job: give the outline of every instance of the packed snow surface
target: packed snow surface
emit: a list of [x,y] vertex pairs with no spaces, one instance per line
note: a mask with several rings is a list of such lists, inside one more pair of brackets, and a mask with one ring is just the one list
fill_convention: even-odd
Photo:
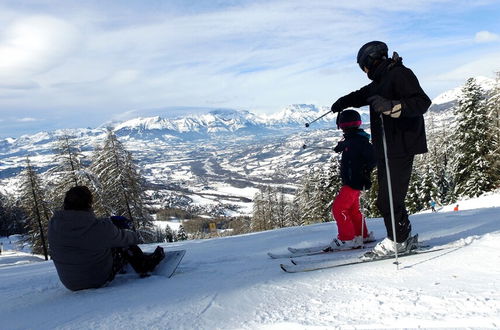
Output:
[[[451,248],[441,251],[402,258],[399,270],[390,260],[338,268],[293,274],[285,273],[279,268],[279,263],[289,263],[288,259],[269,259],[267,251],[284,252],[288,246],[310,246],[329,241],[336,233],[335,222],[283,229],[238,236],[164,244],[167,250],[186,249],[187,253],[174,276],[169,279],[159,276],[140,279],[133,273],[120,275],[106,288],[70,292],[59,281],[53,263],[15,249],[15,244],[3,237],[4,251],[0,257],[0,329],[265,329],[390,328],[425,327],[470,328],[500,328],[500,195],[499,193],[457,203],[462,206],[457,213],[444,207],[437,213],[423,213],[412,216],[413,229],[423,243]],[[382,219],[368,219],[368,225],[378,238],[386,236]],[[358,255],[362,250],[331,254],[332,258]],[[145,250],[152,251],[156,245],[144,245]]]

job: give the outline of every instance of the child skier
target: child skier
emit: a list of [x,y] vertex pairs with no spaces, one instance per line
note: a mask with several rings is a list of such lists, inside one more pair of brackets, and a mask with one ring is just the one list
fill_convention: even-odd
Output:
[[338,115],[337,120],[338,127],[342,129],[344,134],[344,139],[340,141],[333,151],[342,153],[340,175],[341,173],[342,186],[332,205],[332,214],[337,223],[338,229],[338,235],[330,244],[326,251],[333,250],[357,248],[362,246],[364,241],[373,241],[373,233],[369,233],[366,224],[360,211],[360,194],[361,190],[369,189],[371,185],[370,174],[376,163],[373,147],[369,140],[369,135],[363,129],[359,128],[362,123],[361,118],[358,112],[354,110],[345,110]]

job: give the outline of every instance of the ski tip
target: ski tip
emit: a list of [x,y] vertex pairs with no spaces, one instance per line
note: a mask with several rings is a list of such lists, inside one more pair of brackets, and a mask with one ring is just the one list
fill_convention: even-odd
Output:
[[291,259],[291,263],[295,265],[297,265],[297,262],[293,259]]
[[273,253],[269,252],[267,254],[270,258],[274,259],[278,259],[277,258]]
[[283,271],[288,272],[286,268],[286,265],[284,264],[280,264],[280,267]]

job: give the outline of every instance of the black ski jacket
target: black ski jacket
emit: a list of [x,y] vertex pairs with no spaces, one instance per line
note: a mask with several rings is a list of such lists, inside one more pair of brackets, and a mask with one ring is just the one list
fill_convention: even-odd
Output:
[[92,211],[83,211],[65,210],[56,212],[49,223],[48,238],[52,258],[61,282],[70,290],[77,290],[100,287],[109,280],[112,270],[113,261],[111,247],[125,247],[140,243],[136,233],[125,229],[119,229],[108,219],[97,219]]
[[369,135],[361,129],[357,129],[344,134],[344,140],[340,141],[334,149],[335,152],[342,152],[340,173],[343,185],[347,185],[352,188],[358,190],[369,189],[371,186],[370,174],[376,163],[373,146],[369,141]]
[[[399,118],[382,115],[385,133],[387,141],[389,158],[395,158],[409,156],[427,152],[427,146],[423,115],[429,108],[431,101],[422,89],[415,74],[402,64],[401,60],[387,59],[378,66],[370,76],[373,81],[360,89],[342,97],[337,100],[342,109],[349,107],[360,107],[368,105],[367,99],[372,96],[378,95],[390,100],[401,101],[402,111]],[[384,157],[383,150],[382,130],[380,114],[370,109],[370,118],[372,139],[378,159]]]

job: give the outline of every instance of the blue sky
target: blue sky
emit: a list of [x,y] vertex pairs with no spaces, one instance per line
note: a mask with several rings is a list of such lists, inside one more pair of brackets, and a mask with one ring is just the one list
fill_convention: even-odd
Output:
[[213,1],[126,1],[3,0],[0,5],[0,137],[14,136],[58,128],[95,127],[108,121],[155,114],[166,116],[213,108],[229,108],[249,110],[256,113],[273,113],[290,104],[299,103],[329,105],[339,97],[368,83],[367,77],[360,71],[355,59],[359,47],[367,41],[382,40],[403,57],[404,63],[416,73],[424,89],[431,97],[462,84],[468,77],[481,75],[493,78],[496,71],[500,71],[500,1],[429,0],[397,1],[340,0],[316,1]]

